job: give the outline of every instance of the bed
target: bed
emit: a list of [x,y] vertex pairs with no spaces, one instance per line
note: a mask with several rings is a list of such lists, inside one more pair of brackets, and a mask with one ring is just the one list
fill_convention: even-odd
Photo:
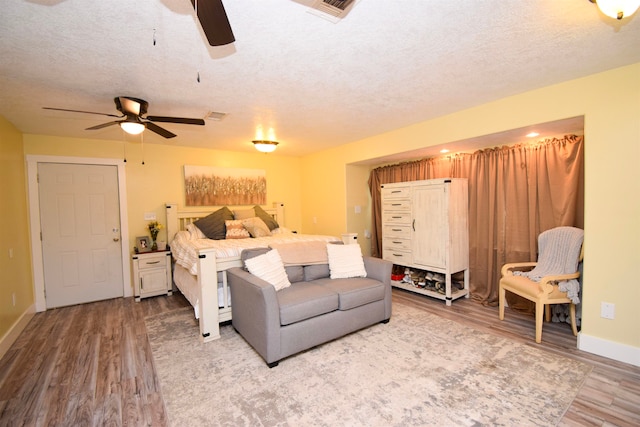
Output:
[[[172,252],[174,284],[193,306],[195,317],[199,320],[200,338],[203,343],[220,338],[219,323],[232,320],[230,291],[227,283],[226,270],[233,267],[242,266],[241,255],[242,250],[251,248],[266,247],[273,243],[281,243],[295,241],[340,241],[337,237],[331,236],[298,234],[290,232],[284,228],[284,205],[276,202],[272,208],[261,208],[263,213],[271,217],[278,226],[270,236],[233,239],[210,240],[194,227],[194,223],[216,212],[219,208],[210,208],[206,210],[180,210],[177,204],[168,202],[165,206],[166,211],[167,237]],[[250,209],[247,206],[240,209]]]

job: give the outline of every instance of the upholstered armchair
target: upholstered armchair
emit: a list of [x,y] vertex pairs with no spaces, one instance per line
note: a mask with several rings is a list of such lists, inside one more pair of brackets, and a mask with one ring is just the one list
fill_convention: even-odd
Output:
[[570,317],[573,334],[577,337],[576,314],[576,308],[575,304],[579,303],[579,284],[577,280],[580,276],[578,265],[583,258],[583,230],[572,227],[559,227],[542,232],[538,238],[538,261],[532,262],[509,263],[504,265],[501,270],[501,278],[499,284],[499,320],[504,320],[506,292],[512,292],[535,303],[535,339],[537,343],[541,343],[543,320],[543,311],[547,322],[551,321],[550,304],[570,304]]

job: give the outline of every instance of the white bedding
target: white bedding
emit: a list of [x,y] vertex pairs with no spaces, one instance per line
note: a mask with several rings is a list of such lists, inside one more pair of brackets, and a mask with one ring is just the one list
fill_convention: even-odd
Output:
[[[179,265],[176,265],[173,272],[174,281],[180,290],[180,291],[194,308],[194,314],[196,319],[199,319],[199,293],[198,284],[196,276],[192,275],[183,267]],[[223,303],[224,299],[224,291],[222,282],[220,277],[221,273],[219,273],[218,284],[218,307],[221,308],[225,306]],[[231,305],[231,296],[230,292],[227,292],[227,307]]]
[[176,233],[174,240],[170,244],[171,250],[176,263],[180,265],[193,275],[197,274],[198,250],[211,248],[215,248],[215,255],[217,259],[223,258],[238,257],[243,249],[263,247],[268,247],[272,243],[283,243],[301,241],[339,241],[339,239],[333,236],[315,235],[309,235],[290,233],[282,233],[266,237],[239,239],[218,240],[202,239],[193,239],[190,232],[182,230]]

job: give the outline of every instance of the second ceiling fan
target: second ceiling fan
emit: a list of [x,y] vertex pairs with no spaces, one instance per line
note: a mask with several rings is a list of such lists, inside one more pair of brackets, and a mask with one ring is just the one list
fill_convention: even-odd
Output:
[[203,119],[160,116],[144,116],[147,112],[148,106],[148,102],[138,98],[124,96],[114,97],[116,107],[123,115],[119,115],[87,111],[66,109],[50,107],[42,107],[45,109],[61,111],[84,113],[102,115],[125,120],[117,120],[101,124],[87,128],[86,130],[96,130],[117,124],[126,132],[132,134],[140,134],[144,129],[148,129],[166,138],[172,138],[177,135],[157,125],[153,122],[160,122],[184,124],[197,125],[206,125]]

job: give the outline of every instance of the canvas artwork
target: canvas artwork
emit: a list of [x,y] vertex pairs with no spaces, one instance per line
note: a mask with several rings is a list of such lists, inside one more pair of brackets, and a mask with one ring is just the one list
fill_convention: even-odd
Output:
[[258,205],[266,204],[266,194],[267,190],[265,170],[236,168],[226,168],[203,166],[192,166],[184,165],[185,193],[185,206],[192,206]]

